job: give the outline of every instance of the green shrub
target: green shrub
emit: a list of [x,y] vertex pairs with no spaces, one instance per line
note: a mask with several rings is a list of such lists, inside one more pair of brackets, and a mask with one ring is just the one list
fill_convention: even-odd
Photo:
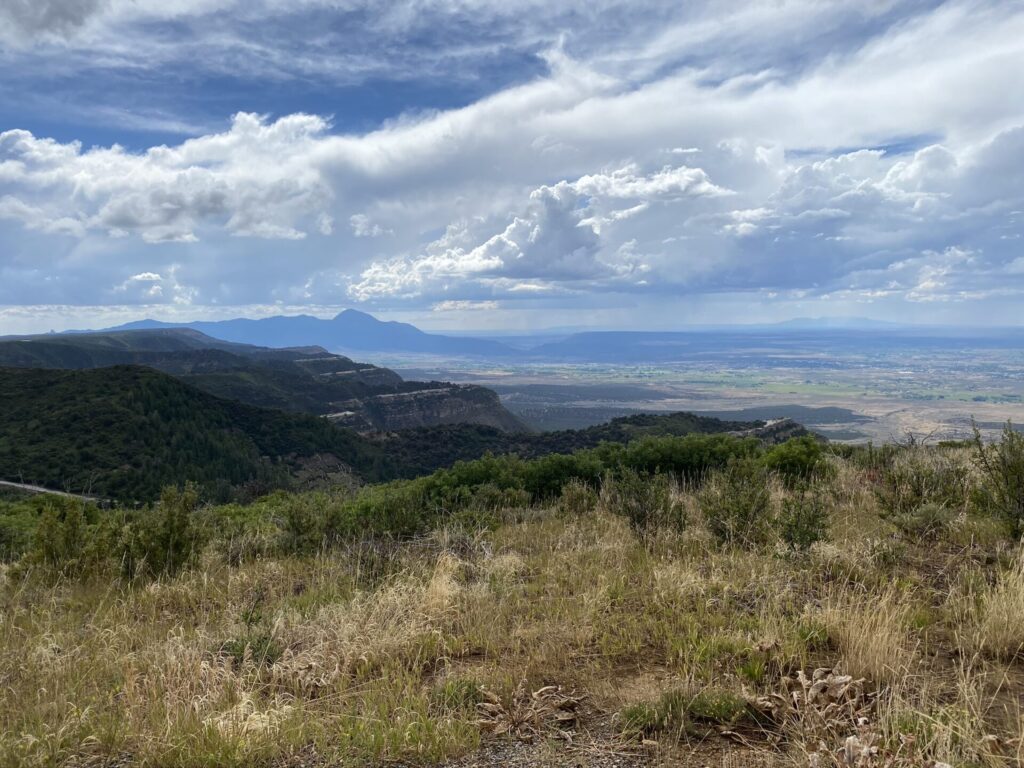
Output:
[[778,520],[779,532],[782,539],[791,549],[798,551],[806,551],[815,543],[826,539],[828,535],[830,519],[828,500],[824,498],[820,488],[802,488],[794,495],[783,500]]
[[440,516],[441,509],[439,504],[431,499],[422,480],[410,481],[397,481],[383,485],[363,488],[352,501],[344,505],[333,518],[329,532],[333,538],[372,534],[404,538],[419,534],[433,527]]
[[101,569],[115,547],[121,517],[112,512],[102,515],[94,506],[82,504],[79,500],[44,497],[32,535],[32,543],[28,553],[28,561],[67,576],[72,576]]
[[611,512],[624,516],[633,530],[642,538],[660,528],[682,530],[685,526],[684,510],[674,497],[671,476],[664,474],[647,475],[630,469],[623,469],[605,479],[602,493],[606,506]]
[[753,438],[744,439],[722,434],[692,434],[681,437],[648,437],[632,442],[623,449],[619,460],[621,466],[643,473],[669,473],[690,481],[699,481],[709,472],[724,468],[732,461],[756,456],[762,448],[760,442]]
[[801,482],[806,482],[823,472],[827,466],[821,444],[818,440],[810,436],[803,436],[791,439],[768,450],[763,457],[763,463],[768,470],[780,476],[788,486],[792,486]]
[[949,527],[956,517],[956,513],[944,505],[932,502],[922,504],[910,511],[896,515],[889,515],[888,519],[904,534],[915,538],[934,538],[938,536]]
[[32,543],[34,530],[36,526],[35,516],[26,514],[20,511],[15,514],[0,514],[0,562],[7,562],[15,560],[30,548]]
[[581,517],[591,512],[596,508],[598,501],[598,495],[591,486],[580,480],[571,480],[563,487],[559,501],[559,510],[564,514],[570,517]]
[[890,461],[882,468],[876,495],[884,513],[894,519],[913,513],[924,504],[937,504],[953,510],[960,510],[966,507],[970,493],[970,480],[968,468],[957,456],[943,451],[932,450],[922,447],[909,447],[896,452]]
[[159,503],[134,515],[130,521],[120,529],[121,566],[128,577],[174,575],[193,560],[201,550],[204,542],[198,519],[199,496],[197,485],[190,483],[179,489],[172,486],[164,487]]
[[323,494],[288,495],[283,501],[280,512],[280,524],[281,528],[280,545],[282,551],[289,554],[308,554],[318,552],[324,547],[327,535],[328,519],[326,512],[327,505]]
[[558,497],[562,490],[570,481],[578,480],[596,487],[600,482],[604,469],[603,463],[593,454],[584,451],[573,454],[552,454],[525,463],[523,467],[523,486],[538,502]]
[[1000,441],[987,446],[982,442],[980,431],[974,426],[974,463],[982,478],[973,495],[974,504],[980,510],[996,517],[1004,522],[1013,540],[1020,540],[1024,533],[1024,435],[1014,429],[1009,421],[1004,428]]
[[700,508],[712,533],[720,543],[728,545],[755,546],[762,544],[768,540],[773,522],[771,512],[770,475],[762,464],[752,459],[742,459],[730,462],[724,471],[717,474],[701,489],[698,499]]
[[525,489],[513,488],[500,489],[493,485],[488,484],[475,489],[470,502],[470,508],[486,512],[491,512],[530,507],[533,500],[529,491]]
[[222,644],[219,650],[221,654],[230,658],[236,667],[240,667],[247,661],[257,666],[270,666],[277,662],[283,654],[284,649],[269,633],[261,632],[247,635],[229,640]]
[[61,510],[56,505],[51,504],[44,509],[35,532],[35,551],[39,560],[45,565],[57,571],[67,574],[79,571],[81,567],[81,557],[84,545],[85,521],[80,506],[76,505]]

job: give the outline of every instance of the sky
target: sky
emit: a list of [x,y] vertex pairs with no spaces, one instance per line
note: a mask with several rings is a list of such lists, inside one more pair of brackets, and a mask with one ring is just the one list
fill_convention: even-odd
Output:
[[546,0],[0,0],[0,334],[105,326],[143,317],[178,320],[303,313],[327,316],[349,307],[433,329],[530,331],[549,327],[671,329],[697,324],[776,322],[796,317],[859,317],[902,322],[971,325],[1024,325],[1024,0],[768,0],[760,1]]

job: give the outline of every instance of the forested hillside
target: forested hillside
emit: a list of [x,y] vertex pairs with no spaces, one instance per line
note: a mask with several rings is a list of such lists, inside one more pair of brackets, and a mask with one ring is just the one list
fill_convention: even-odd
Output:
[[742,431],[756,423],[728,422],[683,413],[627,417],[584,430],[536,434],[511,434],[492,427],[462,424],[403,430],[378,437],[365,437],[317,417],[258,407],[210,395],[159,371],[137,366],[116,366],[75,371],[0,368],[0,400],[18,405],[0,410],[0,478],[131,502],[152,500],[163,485],[194,481],[202,485],[204,494],[220,498],[257,494],[273,488],[292,486],[313,456],[326,455],[331,466],[347,465],[358,483],[417,476],[489,453],[534,457],[595,447],[603,442],[627,443],[639,437]]
[[[525,458],[533,458],[555,453],[567,453],[595,447],[604,442],[625,444],[642,437],[679,436],[696,433],[705,434],[728,432],[744,432],[758,427],[764,422],[734,422],[682,412],[661,414],[641,414],[613,419],[609,422],[584,429],[537,433],[508,433],[489,427],[469,424],[440,426],[406,431],[381,437],[382,443],[405,477],[412,477],[450,465],[456,461],[476,459],[488,452],[496,455],[515,454]],[[808,433],[796,424],[796,431],[788,432],[787,437]]]
[[297,460],[320,453],[333,454],[369,480],[385,475],[383,451],[352,433],[339,429],[319,418],[254,407],[211,396],[160,372],[142,367],[121,366],[79,371],[0,368],[0,400],[17,406],[0,409],[0,476],[4,478],[125,500],[153,499],[163,485],[191,480],[215,490],[251,484],[262,489],[285,485]]
[[396,372],[331,353],[319,346],[269,348],[220,341],[193,330],[176,328],[103,333],[57,334],[0,341],[0,367],[84,369],[116,365],[140,365],[158,369],[213,395],[256,406],[319,415],[335,414],[342,417],[342,425],[361,431],[389,430],[399,426],[428,426],[447,423],[479,423],[514,431],[526,431],[525,425],[503,407],[493,391],[470,385],[451,386],[443,382],[404,381]]

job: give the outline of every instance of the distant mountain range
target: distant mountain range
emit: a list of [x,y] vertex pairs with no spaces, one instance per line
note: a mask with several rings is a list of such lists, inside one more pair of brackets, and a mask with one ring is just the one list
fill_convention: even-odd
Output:
[[288,347],[318,345],[333,351],[408,353],[456,357],[508,357],[518,354],[514,349],[498,341],[482,339],[429,334],[409,324],[390,321],[381,321],[366,313],[349,309],[328,320],[307,315],[277,316],[259,319],[242,318],[222,321],[203,321],[175,324],[146,319],[105,330],[112,331],[148,329],[188,328],[224,341],[272,347]]
[[[908,326],[860,318],[802,318],[766,325],[703,326],[680,331],[583,331],[565,334],[540,333],[497,338],[427,333],[407,323],[381,321],[368,314],[350,308],[329,319],[303,315],[172,324],[153,320],[133,322],[103,331],[188,329],[218,340],[226,352],[232,343],[277,348],[300,348],[312,345],[332,352],[361,355],[415,355],[452,360],[470,358],[503,361],[634,363],[672,363],[731,353],[748,354],[758,350],[784,354],[799,350],[827,353],[840,348],[873,348],[880,344],[898,347],[976,345],[997,348],[1014,348],[1021,345],[1022,328],[945,328],[934,326]],[[54,336],[64,337],[80,333],[97,333],[72,331]]]

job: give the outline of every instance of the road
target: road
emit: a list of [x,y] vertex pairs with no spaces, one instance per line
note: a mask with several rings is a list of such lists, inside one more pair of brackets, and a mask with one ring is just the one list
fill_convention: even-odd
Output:
[[50,489],[35,485],[0,480],[0,488],[11,488],[31,493],[44,494],[48,494],[88,501],[96,501],[95,497],[71,493]]

